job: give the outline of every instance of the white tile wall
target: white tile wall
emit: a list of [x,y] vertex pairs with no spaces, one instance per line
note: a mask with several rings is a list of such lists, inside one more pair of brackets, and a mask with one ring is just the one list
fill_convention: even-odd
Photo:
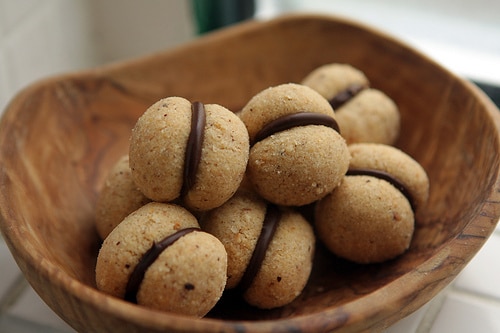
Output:
[[165,1],[161,0],[144,0],[140,2],[127,0],[0,0],[0,110],[4,109],[10,99],[22,88],[38,79],[60,73],[87,68],[117,60],[143,55],[182,43],[194,37],[194,29],[188,0]]
[[[5,57],[5,53],[4,49],[0,47],[0,116],[4,107],[11,95],[10,91],[12,90],[9,84],[9,80],[7,74],[7,63]],[[2,28],[0,25],[0,40],[3,40]]]
[[137,6],[137,0],[91,0],[90,5],[94,33],[102,62],[108,62],[130,57],[134,57],[164,49],[167,45],[172,46],[182,43],[194,36],[194,29],[191,17],[190,2],[185,0],[166,1],[162,0],[141,0],[141,6]]
[[31,12],[36,9],[37,3],[41,3],[36,0],[21,0],[17,1],[0,1],[0,18],[2,25],[5,29],[5,31],[9,31],[14,30],[16,25],[23,21],[24,18]]
[[46,0],[42,1],[32,0],[0,0],[0,99],[0,110],[3,110],[7,103],[15,93],[33,81],[49,75],[94,65],[95,61],[94,52],[91,46],[91,36],[87,32],[88,19],[85,0]]

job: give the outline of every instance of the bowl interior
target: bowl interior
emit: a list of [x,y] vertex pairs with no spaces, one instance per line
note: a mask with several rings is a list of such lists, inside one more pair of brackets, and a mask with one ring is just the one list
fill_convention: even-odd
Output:
[[[151,311],[140,311],[142,318],[123,314],[136,306],[126,305],[95,291],[94,264],[100,243],[94,227],[94,208],[97,196],[109,169],[121,155],[127,153],[131,127],[149,105],[163,97],[176,95],[206,103],[219,103],[236,112],[257,92],[269,86],[287,82],[299,82],[311,70],[323,64],[334,62],[350,63],[364,71],[374,87],[385,92],[398,104],[402,117],[402,130],[397,145],[421,163],[430,177],[431,190],[428,206],[417,217],[416,231],[409,251],[397,259],[378,265],[356,265],[333,257],[319,243],[313,273],[305,290],[293,304],[278,309],[262,311],[245,305],[236,296],[228,295],[208,316],[212,318],[259,321],[270,319],[311,317],[325,310],[348,309],[353,303],[359,312],[337,320],[335,316],[322,319],[325,330],[337,327],[372,325],[382,327],[413,311],[427,301],[451,280],[477,251],[493,229],[499,215],[498,172],[499,166],[498,111],[476,88],[452,75],[428,59],[387,36],[365,27],[335,18],[312,16],[293,16],[266,22],[251,22],[213,34],[171,51],[82,73],[76,73],[42,81],[22,91],[10,104],[0,124],[0,207],[2,211],[2,231],[20,267],[34,287],[51,307],[77,329],[97,328],[104,323],[95,319],[88,321],[81,313],[95,308],[117,317],[119,323],[128,319],[140,325],[168,327],[169,315],[154,320],[146,319]],[[185,320],[199,326],[202,322],[214,323],[209,319]],[[124,313],[115,314],[113,309],[123,307]],[[387,293],[385,305],[381,303],[382,292]]]

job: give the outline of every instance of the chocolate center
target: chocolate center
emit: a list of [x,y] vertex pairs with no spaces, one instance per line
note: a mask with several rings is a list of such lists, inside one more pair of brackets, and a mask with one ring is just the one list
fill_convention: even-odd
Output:
[[340,107],[351,99],[364,89],[367,87],[365,85],[357,84],[353,84],[349,86],[345,89],[346,90],[341,91],[331,99],[329,100],[330,104],[334,110],[335,110]]
[[137,293],[147,270],[164,250],[166,249],[183,236],[191,232],[201,230],[198,228],[188,228],[177,231],[173,234],[166,237],[159,242],[154,242],[151,248],[142,256],[129,278],[126,288],[125,297],[124,295],[125,300],[135,303],[137,303]]
[[400,192],[407,198],[414,212],[416,207],[413,197],[410,192],[404,184],[399,180],[390,174],[384,171],[372,169],[367,169],[361,168],[359,169],[349,169],[345,175],[351,176],[362,175],[368,176],[372,176],[377,178],[382,179],[388,182],[400,191]]
[[329,127],[340,133],[339,127],[336,121],[333,117],[324,114],[308,112],[297,112],[299,113],[289,114],[278,118],[265,125],[256,135],[253,142],[254,143],[258,142],[276,133],[298,126],[317,125],[321,125]]
[[193,186],[195,182],[198,169],[202,153],[202,145],[204,137],[204,132],[206,120],[205,106],[200,102],[193,102],[192,105],[191,130],[188,139],[185,155],[185,161],[183,177],[183,185],[181,191],[181,197],[184,197]]
[[239,290],[243,293],[249,288],[260,268],[265,257],[267,250],[276,230],[281,217],[281,212],[277,206],[270,204],[267,207],[262,229],[248,265],[238,285]]

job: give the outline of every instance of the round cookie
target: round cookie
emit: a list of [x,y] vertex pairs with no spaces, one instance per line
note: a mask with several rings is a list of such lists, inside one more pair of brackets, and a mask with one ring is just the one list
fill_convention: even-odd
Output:
[[394,144],[399,134],[400,128],[400,117],[399,110],[394,101],[381,91],[369,88],[369,81],[361,71],[349,65],[333,63],[321,66],[304,78],[302,84],[310,87],[318,92],[329,101],[336,113],[336,118],[343,135],[348,144],[362,142],[370,142],[388,144]]
[[290,83],[265,89],[253,97],[244,107],[240,113],[240,117],[247,127],[252,145],[250,151],[247,173],[255,191],[265,199],[275,204],[287,206],[300,206],[312,203],[328,194],[339,184],[348,167],[350,157],[345,141],[339,133],[332,108],[324,98],[312,89],[302,85]]
[[414,229],[414,214],[408,201],[403,194],[386,181],[369,176],[346,176],[342,183],[330,194],[316,204],[315,217],[315,225],[318,237],[332,253],[340,257],[362,264],[382,262],[393,258],[405,252],[410,244]]
[[411,203],[415,210],[419,210],[426,206],[429,196],[430,184],[428,176],[424,168],[418,162],[405,152],[395,147],[389,145],[372,143],[360,143],[348,145],[351,158],[349,170],[362,169],[371,169],[385,172],[397,180],[406,190],[411,198]]
[[132,173],[134,181],[144,194],[155,201],[170,202],[179,198],[190,209],[204,211],[221,205],[234,194],[242,180],[248,160],[249,142],[247,130],[241,120],[229,110],[217,104],[192,103],[182,97],[169,97],[156,102],[140,117],[132,131],[129,154]]
[[292,301],[300,294],[307,282],[312,268],[312,262],[315,245],[315,238],[311,225],[299,214],[289,209],[282,209],[266,202],[255,194],[239,190],[231,199],[222,206],[208,213],[201,223],[203,229],[219,238],[224,245],[228,254],[228,277],[226,289],[239,289],[247,303],[260,308],[273,308],[285,305]]
[[150,201],[137,187],[132,179],[129,163],[128,155],[124,155],[117,161],[109,173],[101,190],[96,205],[96,228],[101,239],[105,239],[110,232],[128,215]]
[[125,218],[108,236],[104,241],[98,255],[96,267],[96,282],[98,289],[109,294],[150,308],[199,317],[204,316],[217,302],[221,296],[225,287],[227,268],[227,256],[224,246],[214,236],[200,230],[196,218],[185,209],[173,204],[151,202],[140,208]]
[[318,231],[318,236],[327,247],[336,255],[358,263],[374,263],[389,260],[405,252],[410,244],[415,226],[415,212],[425,206],[428,198],[429,182],[424,169],[411,157],[399,149],[387,145],[366,143],[349,145],[352,157],[349,170],[341,184],[330,194],[318,202],[315,209],[315,225]]
[[301,84],[305,85],[312,88],[329,101],[334,109],[335,111],[342,102],[354,95],[362,89],[369,87],[369,80],[362,71],[348,64],[338,63],[332,63],[323,65],[313,70],[302,80]]
[[400,115],[399,110],[394,101],[381,91],[374,89],[364,89],[348,102],[336,109],[336,114],[342,133],[348,144],[367,142],[393,145],[396,141],[399,135],[400,129]]

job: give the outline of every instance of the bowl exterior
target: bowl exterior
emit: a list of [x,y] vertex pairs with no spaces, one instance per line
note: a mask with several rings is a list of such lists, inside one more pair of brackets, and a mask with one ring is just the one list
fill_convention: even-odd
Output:
[[[492,102],[474,86],[450,73],[426,57],[389,36],[361,24],[330,16],[291,15],[264,22],[248,22],[211,34],[173,50],[85,72],[69,74],[40,81],[20,92],[9,105],[0,123],[0,225],[6,242],[27,279],[48,305],[78,331],[122,332],[328,332],[380,331],[422,306],[450,282],[477,252],[494,229],[500,215],[500,115]],[[166,96],[182,96],[188,99],[221,104],[236,112],[256,93],[267,87],[287,82],[300,82],[314,67],[333,62],[348,63],[364,71],[373,86],[389,95],[399,107],[402,115],[401,136],[396,145],[415,158],[427,171],[431,184],[429,203],[417,218],[416,233],[408,252],[394,261],[361,267],[333,258],[320,245],[315,259],[316,269],[302,295],[289,306],[265,312],[245,307],[239,311],[224,303],[207,318],[196,319],[148,310],[105,295],[95,289],[94,272],[95,260],[100,244],[94,225],[94,208],[99,191],[110,168],[118,158],[128,151],[130,132],[137,119],[149,105]]]

